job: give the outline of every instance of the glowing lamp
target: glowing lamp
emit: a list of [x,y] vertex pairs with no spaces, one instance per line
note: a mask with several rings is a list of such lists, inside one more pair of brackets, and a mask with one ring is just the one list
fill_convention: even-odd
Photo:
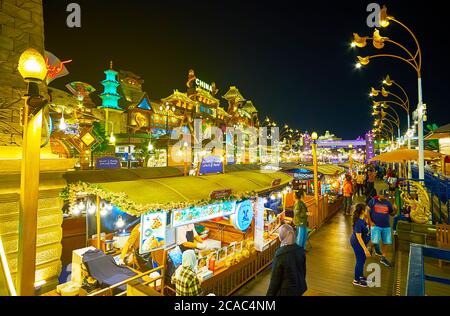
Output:
[[153,146],[150,142],[148,145],[148,150],[151,151],[155,148]]
[[311,139],[313,140],[317,140],[318,138],[318,134],[315,132],[314,131],[311,135]]
[[44,80],[46,76],[47,72],[46,62],[41,54],[36,50],[32,48],[29,48],[22,53],[19,59],[18,66],[18,70],[21,75],[25,81],[29,82],[30,81],[35,81],[40,82]]
[[62,131],[66,130],[67,126],[66,121],[65,123],[64,117],[62,117],[59,124],[59,129]]
[[119,229],[124,227],[125,223],[125,222],[122,217],[123,216],[119,215],[117,220],[115,224],[116,227],[119,228]]
[[79,216],[81,213],[80,207],[79,209],[78,206],[71,209],[71,214],[74,216]]
[[111,131],[111,134],[109,138],[109,142],[112,144],[114,144],[116,141],[116,139],[113,133]]

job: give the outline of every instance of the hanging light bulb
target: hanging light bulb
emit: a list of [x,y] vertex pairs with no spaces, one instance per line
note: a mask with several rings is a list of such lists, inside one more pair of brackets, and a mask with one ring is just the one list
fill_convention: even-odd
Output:
[[276,198],[276,197],[273,193],[270,197],[271,200],[275,200]]
[[79,216],[81,214],[81,210],[77,207],[79,206],[71,208],[71,214],[74,216]]
[[108,211],[112,211],[113,207],[112,203],[108,203],[106,204],[106,208]]
[[114,135],[112,131],[109,138],[110,145],[111,144],[115,144],[116,140],[115,136]]
[[100,211],[100,215],[101,217],[105,217],[107,214],[107,210],[104,208],[103,207]]
[[119,215],[117,220],[115,224],[116,227],[119,228],[119,229],[124,227],[125,223],[125,222],[122,217],[123,216]]
[[75,207],[81,211],[85,210],[86,206],[84,202],[82,201],[80,201],[77,205],[77,207]]
[[59,124],[59,129],[63,131],[66,130],[67,126],[67,125],[64,119],[64,106],[62,109],[62,114]]
[[89,212],[87,213],[91,215],[95,213],[97,209],[95,205],[91,202],[88,207],[87,211]]

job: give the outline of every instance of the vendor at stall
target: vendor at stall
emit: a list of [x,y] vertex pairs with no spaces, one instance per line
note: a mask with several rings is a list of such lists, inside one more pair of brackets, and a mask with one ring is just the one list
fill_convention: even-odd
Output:
[[204,249],[206,245],[203,242],[202,238],[198,234],[195,228],[194,224],[189,224],[187,225],[181,226],[177,228],[176,235],[177,243],[180,248],[182,252],[189,249]]
[[148,255],[142,255],[139,253],[140,243],[140,231],[141,225],[139,222],[132,230],[130,235],[127,241],[122,249],[119,259],[119,264],[125,264],[131,266],[137,267],[142,270],[151,268],[151,261]]

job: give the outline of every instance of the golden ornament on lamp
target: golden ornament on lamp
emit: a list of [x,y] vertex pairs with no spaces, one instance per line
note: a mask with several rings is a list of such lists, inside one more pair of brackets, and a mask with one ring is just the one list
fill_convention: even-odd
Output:
[[377,29],[376,28],[373,34],[373,46],[378,49],[382,49],[385,45],[384,41],[389,39],[387,37],[383,37],[379,34],[379,30]]
[[362,37],[357,34],[358,33],[353,33],[353,36],[354,38],[351,45],[353,47],[357,47],[362,48],[366,46],[367,45],[367,41],[368,37],[366,36]]

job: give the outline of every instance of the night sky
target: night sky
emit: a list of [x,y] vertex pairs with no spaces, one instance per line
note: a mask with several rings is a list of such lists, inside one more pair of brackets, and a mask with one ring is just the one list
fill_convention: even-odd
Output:
[[[114,61],[114,69],[130,70],[145,79],[144,88],[153,100],[169,96],[174,88],[184,92],[188,69],[194,69],[197,77],[206,82],[216,81],[221,97],[231,85],[236,85],[246,99],[251,99],[259,111],[261,120],[266,116],[301,130],[324,132],[328,130],[345,139],[355,138],[369,129],[371,122],[371,103],[367,96],[371,85],[378,86],[387,73],[408,90],[414,110],[417,102],[416,73],[405,63],[388,59],[374,60],[363,70],[354,70],[356,55],[365,55],[377,53],[370,44],[364,49],[355,50],[348,48],[354,31],[362,35],[371,35],[373,31],[366,24],[366,6],[370,1],[258,1],[252,0],[230,1],[166,1],[129,0],[125,1],[103,0],[88,1],[44,0],[45,47],[62,60],[73,59],[68,68],[70,75],[56,80],[50,85],[63,89],[66,83],[77,80],[88,82],[101,92],[100,82],[104,77],[103,71],[108,68],[110,59]],[[418,37],[423,51],[423,67],[422,71],[424,101],[428,107],[428,123],[445,124],[450,122],[448,94],[450,86],[449,52],[447,47],[449,29],[446,10],[439,8],[440,1],[427,7],[415,5],[415,1],[379,2],[387,5],[389,14],[411,27]],[[69,29],[66,25],[66,5],[72,2],[80,3],[82,12],[82,28]],[[396,25],[392,24],[389,28],[380,30],[383,34],[414,49],[414,44],[408,34]],[[405,113],[399,108],[400,117],[406,122]]]

